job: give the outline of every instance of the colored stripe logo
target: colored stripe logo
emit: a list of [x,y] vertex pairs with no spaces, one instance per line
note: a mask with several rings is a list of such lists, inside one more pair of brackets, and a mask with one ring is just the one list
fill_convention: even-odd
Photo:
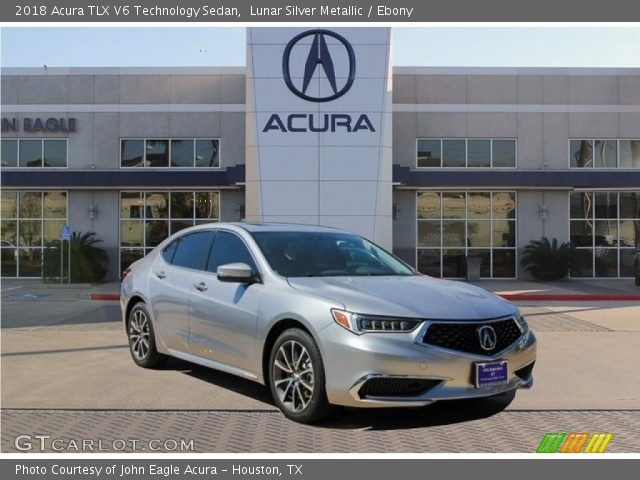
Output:
[[535,453],[603,453],[613,437],[613,433],[559,433],[555,432],[545,434]]

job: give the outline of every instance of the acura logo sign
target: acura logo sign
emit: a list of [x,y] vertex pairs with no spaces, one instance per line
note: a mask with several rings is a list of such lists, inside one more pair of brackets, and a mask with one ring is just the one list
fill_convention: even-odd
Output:
[[497,342],[497,337],[494,329],[490,326],[485,325],[477,329],[477,333],[480,346],[483,350],[488,351],[495,349]]
[[[339,98],[349,90],[354,82],[356,65],[355,56],[352,46],[344,37],[332,31],[321,29],[316,29],[303,32],[294,37],[285,47],[282,63],[283,77],[288,88],[297,96],[308,101],[319,102],[327,102]],[[313,37],[303,69],[301,65],[296,65],[293,73],[293,77],[302,77],[302,85],[297,87],[292,80],[291,61],[293,48],[307,37]],[[339,41],[340,46],[345,49],[348,59],[348,72],[336,72],[336,67],[327,44],[327,36]],[[315,96],[309,88],[311,81],[318,70],[320,75],[324,75],[333,93],[325,96],[318,93]]]

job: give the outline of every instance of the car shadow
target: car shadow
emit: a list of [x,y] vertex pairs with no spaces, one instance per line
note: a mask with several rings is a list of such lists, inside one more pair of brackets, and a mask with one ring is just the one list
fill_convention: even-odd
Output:
[[255,382],[230,374],[217,370],[205,367],[175,358],[169,358],[161,368],[162,369],[178,371],[184,374],[219,387],[256,400],[265,403],[269,406],[268,410],[276,410],[268,388]]
[[441,401],[424,407],[360,409],[344,408],[336,409],[334,415],[318,426],[335,429],[393,430],[441,426],[477,420],[490,417],[499,413],[506,409],[515,397],[515,390],[501,395],[485,398]]
[[[441,426],[487,418],[505,410],[515,397],[515,391],[503,394],[486,398],[442,401],[425,407],[360,409],[339,407],[334,408],[331,415],[321,422],[315,424],[316,428],[342,429],[393,430]],[[277,411],[268,388],[262,385],[242,378],[177,359],[171,357],[162,368],[177,371],[197,379],[264,403],[267,411]]]

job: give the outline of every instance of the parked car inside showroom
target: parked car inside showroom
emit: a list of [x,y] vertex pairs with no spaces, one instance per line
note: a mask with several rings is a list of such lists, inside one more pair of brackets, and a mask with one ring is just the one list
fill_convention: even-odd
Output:
[[516,306],[480,288],[460,282],[437,279],[419,273],[405,263],[361,236],[334,228],[287,224],[219,223],[190,227],[169,237],[145,257],[124,270],[121,291],[122,316],[134,362],[141,367],[153,368],[170,356],[244,377],[269,386],[275,403],[288,418],[311,424],[327,415],[331,405],[358,407],[387,407],[420,406],[443,400],[492,396],[533,385],[532,373],[536,355],[536,339]]

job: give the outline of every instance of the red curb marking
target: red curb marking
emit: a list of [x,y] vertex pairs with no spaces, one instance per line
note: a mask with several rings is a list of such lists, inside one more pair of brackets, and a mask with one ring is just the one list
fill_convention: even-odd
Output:
[[117,294],[97,293],[96,293],[92,293],[91,296],[91,300],[110,301],[119,301],[121,297]]

